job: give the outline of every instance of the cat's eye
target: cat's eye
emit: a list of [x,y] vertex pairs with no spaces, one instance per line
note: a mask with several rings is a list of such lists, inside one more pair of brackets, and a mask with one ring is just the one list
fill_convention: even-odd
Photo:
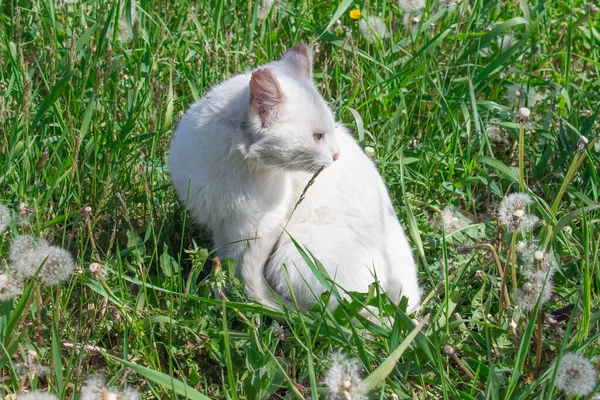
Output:
[[313,135],[315,142],[318,142],[323,138],[324,134],[325,133],[319,132],[315,132]]

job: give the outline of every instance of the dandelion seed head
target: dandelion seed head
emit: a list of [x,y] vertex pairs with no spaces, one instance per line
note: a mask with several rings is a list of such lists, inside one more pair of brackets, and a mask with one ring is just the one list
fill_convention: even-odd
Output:
[[524,120],[527,120],[529,117],[531,113],[531,111],[526,107],[521,107],[519,110],[519,117]]
[[364,393],[364,389],[360,375],[360,368],[359,364],[349,359],[344,354],[336,353],[332,358],[331,368],[327,372],[324,379],[324,383],[329,388],[329,400],[344,400],[348,399],[359,400],[366,400],[367,398]]
[[455,207],[451,206],[446,206],[441,213],[441,217],[442,221],[446,234],[449,234],[470,225],[472,222],[471,220],[459,212]]
[[52,394],[51,393],[38,391],[33,391],[35,392],[30,392],[21,394],[17,396],[17,400],[58,400],[58,398]]
[[514,36],[510,35],[502,35],[497,37],[497,41],[498,45],[502,50],[503,52],[507,50],[514,45],[517,41]]
[[80,396],[81,400],[91,400],[102,399],[105,391],[107,390],[104,377],[101,375],[95,375],[88,377],[82,386]]
[[104,377],[101,375],[92,375],[86,380],[82,386],[80,396],[80,400],[139,400],[140,396],[138,391],[132,388],[126,388],[123,392],[111,391],[106,386]]
[[[584,151],[587,144],[589,143],[589,139],[586,137],[582,135],[578,138],[577,149],[578,152],[582,152]],[[0,232],[1,234],[1,229]]]
[[529,195],[522,193],[512,193],[505,197],[500,204],[498,211],[498,217],[500,224],[504,226],[509,232],[514,232],[520,229],[530,228],[535,222],[526,214],[525,209],[528,205],[532,203],[532,200]]
[[528,107],[532,107],[542,98],[538,94],[533,87],[527,85],[527,83],[516,83],[507,87],[506,98],[509,105],[519,104],[523,105],[527,104]]
[[74,4],[78,3],[78,0],[55,0],[55,8],[58,9],[62,8],[65,4]]
[[486,134],[490,140],[494,143],[501,145],[507,145],[509,142],[509,133],[505,129],[495,124],[501,121],[497,119],[492,119],[489,124],[486,128]]
[[419,24],[421,20],[420,15],[421,15],[421,11],[414,13],[405,13],[403,17],[403,24],[405,28],[407,30]]
[[566,394],[572,396],[588,396],[594,389],[598,379],[596,370],[588,358],[578,353],[565,353],[557,366],[557,359],[554,360],[551,368],[556,371],[555,387],[561,390]]
[[375,150],[374,148],[370,146],[366,146],[364,149],[364,153],[371,159],[373,158],[375,154]]
[[39,254],[46,251],[49,247],[48,242],[43,239],[35,238],[30,235],[18,235],[12,242],[9,251],[9,259],[11,263],[11,268],[23,276],[27,278],[34,276],[41,263],[42,262],[37,263]]
[[381,39],[389,37],[389,32],[386,26],[384,21],[380,17],[374,16],[369,16],[365,19],[361,19],[359,23],[359,29],[361,34],[367,42],[372,43],[379,39]]
[[517,243],[515,250],[523,267],[523,274],[528,278],[539,271],[546,272],[550,271],[552,275],[558,268],[558,263],[551,253],[544,252],[542,248],[532,241],[522,241]]
[[263,20],[267,18],[272,9],[275,2],[274,0],[262,0],[258,10],[258,18]]
[[140,395],[138,391],[132,388],[126,388],[120,395],[119,400],[138,400],[140,399]]
[[523,311],[530,311],[534,309],[539,300],[539,306],[540,308],[551,298],[553,286],[552,273],[548,271],[537,271],[530,274],[528,281],[523,284],[521,288],[517,290],[516,296],[517,304]]
[[459,0],[441,0],[440,2],[441,8],[445,9],[448,12],[454,12],[457,8]]
[[30,235],[21,235],[13,240],[9,252],[9,259],[11,262],[11,268],[17,273],[26,278],[33,277],[39,268],[43,264],[39,276],[47,285],[56,285],[68,279],[73,272],[74,266],[74,262],[70,253],[60,247],[54,246],[50,246],[46,240],[34,237]]
[[11,299],[21,294],[23,288],[23,284],[21,280],[15,277],[14,274],[9,273],[7,274],[0,274],[0,301],[6,301]]
[[44,253],[40,253],[39,257],[40,263],[45,259],[47,259],[40,273],[41,279],[47,284],[53,286],[61,283],[69,279],[69,278],[73,273],[75,263],[70,253],[62,248],[54,246],[50,246],[44,256]]
[[406,14],[413,14],[420,13],[420,11],[424,9],[425,5],[425,0],[398,0],[398,5],[399,9],[403,11]]
[[0,234],[4,233],[12,221],[12,219],[10,211],[8,207],[2,204],[0,204]]

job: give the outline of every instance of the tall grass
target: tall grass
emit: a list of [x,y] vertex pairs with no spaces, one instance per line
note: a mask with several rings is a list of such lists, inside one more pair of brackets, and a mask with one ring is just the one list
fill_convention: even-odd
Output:
[[[20,295],[0,307],[0,384],[5,395],[46,388],[61,398],[78,398],[82,382],[92,373],[104,373],[111,387],[137,387],[145,398],[325,398],[324,377],[334,353],[342,351],[361,364],[370,385],[370,398],[384,398],[503,399],[557,398],[551,360],[569,351],[599,357],[599,162],[598,127],[600,68],[598,19],[591,2],[461,1],[454,13],[429,0],[422,17],[407,28],[396,2],[277,2],[268,13],[253,1],[106,1],[0,0],[0,202],[9,206],[15,219],[0,241],[0,264],[7,269],[9,245],[18,234],[32,233],[69,250],[77,259],[78,270],[66,284],[51,288],[27,279]],[[355,131],[361,147],[370,146],[412,244],[425,297],[416,319],[432,316],[414,341],[405,342],[416,323],[376,290],[354,295],[333,311],[320,305],[305,315],[290,309],[278,313],[246,300],[230,260],[221,260],[221,269],[212,270],[210,234],[192,221],[173,193],[164,159],[179,115],[211,85],[276,58],[299,40],[315,47],[315,80],[339,119]],[[551,299],[528,312],[519,309],[515,291],[525,282],[514,246],[522,239],[532,239],[559,262]],[[534,200],[526,211],[540,220],[531,231],[509,233],[497,223],[496,211],[505,194],[521,190]],[[390,37],[368,44],[348,13],[353,8],[384,18]],[[444,229],[439,212],[451,204],[472,220],[455,229]],[[395,317],[393,325],[375,324],[358,313],[364,304],[375,305],[383,315]],[[382,363],[400,345],[405,349],[398,364]],[[517,110],[525,106],[532,111],[527,121],[518,121]],[[228,301],[214,299],[214,285],[224,288]],[[30,368],[32,363],[51,368],[41,374]]]

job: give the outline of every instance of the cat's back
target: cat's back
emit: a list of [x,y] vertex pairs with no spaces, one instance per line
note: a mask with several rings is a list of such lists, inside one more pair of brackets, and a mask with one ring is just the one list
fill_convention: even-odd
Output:
[[190,107],[179,122],[169,152],[168,163],[172,178],[176,188],[180,190],[182,185],[186,184],[192,172],[196,175],[201,174],[206,166],[214,165],[215,160],[223,156],[220,152],[228,153],[227,145],[232,142],[232,137],[238,133],[248,97],[248,82],[251,74],[244,74],[235,76],[221,83],[207,91],[204,96]]
[[238,127],[242,117],[248,100],[248,83],[250,79],[250,74],[242,74],[233,77],[213,87],[204,94],[201,99],[194,103],[185,114],[177,126],[173,144],[176,145],[178,141],[188,138],[188,136],[200,137],[213,135],[218,136],[225,136],[234,128]]

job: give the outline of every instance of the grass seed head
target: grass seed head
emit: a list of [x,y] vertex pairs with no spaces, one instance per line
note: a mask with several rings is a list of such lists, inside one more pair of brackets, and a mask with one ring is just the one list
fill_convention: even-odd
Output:
[[557,366],[557,359],[552,363],[552,369],[556,371],[555,387],[561,390],[566,394],[572,396],[587,396],[594,390],[598,379],[596,370],[588,358],[578,353],[565,353]]

